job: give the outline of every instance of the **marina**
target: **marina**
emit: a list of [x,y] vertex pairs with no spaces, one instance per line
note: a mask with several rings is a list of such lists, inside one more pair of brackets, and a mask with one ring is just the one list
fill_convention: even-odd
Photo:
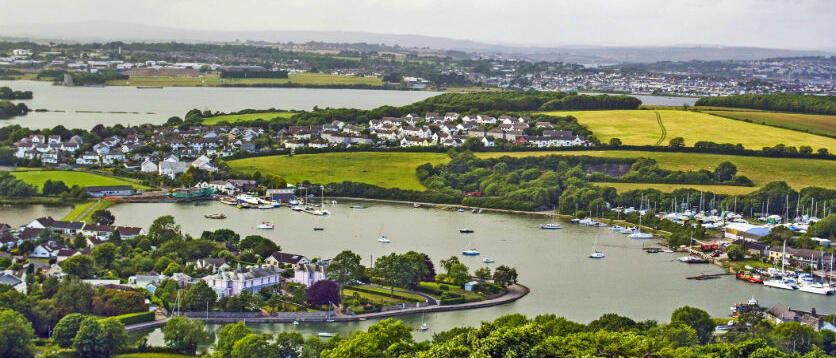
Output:
[[[198,236],[204,230],[228,228],[245,235],[262,235],[276,242],[286,252],[303,252],[313,257],[332,257],[344,249],[350,249],[363,257],[363,265],[370,265],[369,260],[393,252],[402,253],[411,250],[428,253],[435,261],[455,255],[472,270],[497,263],[517,268],[521,280],[532,292],[519,301],[500,307],[481,308],[478,315],[466,311],[429,313],[425,317],[430,333],[464,325],[478,325],[480,321],[509,313],[537,314],[552,313],[586,323],[607,312],[617,311],[634,318],[667,321],[672,310],[683,305],[698,306],[718,317],[726,316],[729,304],[755,295],[765,305],[784,304],[796,307],[826,307],[833,304],[833,297],[775,289],[761,285],[742,282],[715,265],[684,265],[677,259],[688,254],[660,252],[649,256],[643,248],[656,240],[632,240],[609,229],[583,225],[564,225],[560,232],[541,230],[542,217],[486,212],[478,215],[403,204],[377,203],[362,210],[351,209],[359,201],[341,200],[339,204],[326,204],[324,208],[332,214],[323,216],[307,215],[285,208],[270,210],[243,210],[215,201],[200,202],[199,206],[183,203],[125,203],[111,207],[118,224],[127,223],[148,227],[157,216],[171,214],[186,233]],[[366,327],[375,320],[332,323],[256,323],[251,326],[260,333],[292,328],[308,334],[325,331],[343,334]],[[458,232],[464,221],[476,231],[463,243]],[[587,258],[597,237],[597,250],[606,253],[606,258],[600,261]],[[223,213],[234,220],[206,220],[202,215],[216,212]],[[420,314],[399,317],[415,328],[421,324]],[[275,230],[256,230],[252,225],[264,221],[274,222]],[[685,277],[724,274],[716,279],[686,281]],[[477,247],[481,256],[463,256],[461,251]],[[396,222],[397,226],[384,225],[387,243],[379,242],[382,224]],[[607,297],[617,291],[620,298],[616,303]],[[312,231],[311,227],[322,227],[324,231]],[[584,285],[594,279],[598,285]],[[655,305],[646,305],[651,299]]]

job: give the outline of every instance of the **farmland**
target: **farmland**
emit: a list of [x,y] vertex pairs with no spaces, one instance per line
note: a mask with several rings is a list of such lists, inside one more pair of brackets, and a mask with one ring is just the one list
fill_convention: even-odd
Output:
[[[698,112],[675,110],[615,110],[611,111],[557,111],[544,113],[558,116],[567,115],[575,116],[581,124],[587,127],[603,142],[607,142],[612,138],[618,138],[626,145],[654,145],[662,139],[662,144],[675,137],[684,137],[687,146],[691,146],[698,141],[710,141],[718,143],[742,144],[745,148],[754,149],[781,144],[796,146],[808,145],[814,149],[827,148],[831,151],[836,151],[836,139],[791,130],[735,120]],[[658,112],[661,117],[661,128],[654,112]],[[767,112],[746,112],[750,113],[769,113]],[[666,133],[663,138],[663,128]]]
[[437,153],[394,153],[365,152],[361,153],[339,153],[307,154],[292,156],[276,156],[258,157],[235,160],[228,162],[233,171],[249,173],[259,171],[263,174],[273,174],[283,176],[288,183],[293,184],[308,180],[319,183],[350,181],[366,183],[388,188],[396,188],[416,190],[424,190],[415,174],[415,170],[419,165],[429,162],[436,164],[444,162],[449,159],[445,154]]
[[[388,188],[423,190],[415,175],[415,167],[428,162],[435,164],[446,162],[449,158],[443,153],[393,153],[357,152],[298,155],[293,157],[283,156],[257,157],[230,161],[229,165],[234,171],[251,173],[257,170],[264,174],[270,173],[282,176],[291,184],[307,180],[318,183],[325,183],[347,181],[361,182]],[[497,153],[489,152],[476,154],[483,158],[507,155],[518,157],[550,155],[585,155],[610,158],[634,158],[645,157],[655,159],[662,168],[673,170],[713,170],[720,162],[729,161],[737,166],[739,174],[747,176],[758,186],[781,179],[797,189],[809,186],[817,186],[836,189],[836,183],[832,180],[836,175],[836,162],[816,159],[770,158],[712,154],[628,151],[591,151],[526,152]],[[696,185],[651,184],[619,184],[612,185],[627,190],[638,187],[653,187],[663,191],[681,187],[700,187]],[[705,186],[717,189],[719,193],[744,193],[757,188],[718,186]]]
[[234,124],[238,122],[243,122],[252,121],[258,119],[268,120],[279,117],[282,118],[290,118],[295,114],[294,112],[280,111],[278,112],[266,112],[256,113],[240,114],[224,115],[204,118],[202,123],[205,125],[215,125],[222,122],[227,122],[231,124]]
[[125,179],[85,172],[53,170],[55,171],[45,171],[29,170],[27,171],[15,171],[10,173],[15,177],[27,183],[36,186],[39,191],[47,180],[60,181],[64,182],[69,187],[77,185],[82,187],[91,186],[130,185],[140,190],[150,188]]
[[830,115],[807,114],[793,113],[772,112],[753,110],[710,110],[703,112],[710,114],[740,120],[750,121],[754,123],[802,131],[807,131],[814,134],[836,137],[836,116]]
[[121,86],[153,86],[176,87],[198,87],[202,86],[211,87],[225,85],[268,85],[273,84],[280,85],[290,83],[306,86],[347,86],[356,85],[383,86],[382,80],[374,77],[364,77],[311,73],[302,73],[298,74],[290,74],[288,78],[221,78],[216,74],[207,74],[201,77],[142,76],[132,77],[128,80],[118,80],[108,81],[106,85]]

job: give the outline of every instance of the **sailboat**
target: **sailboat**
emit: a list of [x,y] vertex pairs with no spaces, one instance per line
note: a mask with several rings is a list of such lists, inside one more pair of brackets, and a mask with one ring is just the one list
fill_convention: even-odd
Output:
[[427,331],[429,328],[428,324],[425,322],[424,317],[424,313],[422,313],[422,322],[419,328],[417,329],[420,331]]
[[274,226],[272,223],[268,222],[263,222],[257,225],[256,226],[257,229],[265,229],[270,230],[274,228]]
[[604,254],[597,250],[597,236],[596,238],[593,245],[593,251],[589,256],[589,258],[598,259],[606,257],[604,255]]
[[378,242],[385,243],[390,243],[391,241],[385,235],[381,235],[379,239],[378,237]]
[[[836,293],[836,289],[829,284],[814,281],[813,268],[811,264],[811,273],[808,275],[803,275],[807,278],[803,279],[801,274],[799,277],[799,291],[823,295],[831,295]],[[824,253],[822,251],[822,262],[824,257]],[[811,254],[811,262],[814,260]],[[832,259],[831,261],[831,267],[832,265]]]
[[782,261],[781,270],[781,274],[779,278],[764,281],[764,286],[783,289],[790,290],[794,290],[799,287],[794,284],[784,279],[784,266],[786,258],[785,252],[786,246],[786,241],[784,241],[783,245],[781,261]]
[[640,227],[641,229],[642,215],[640,210],[639,212],[639,219],[640,217],[639,225],[640,226],[636,227],[636,232],[629,235],[630,239],[651,239],[653,238],[653,234],[647,233],[642,233]]
[[[546,230],[562,229],[561,225],[553,221],[554,222],[550,223],[541,224],[540,228]],[[554,220],[555,216],[554,207],[553,209],[552,220]]]

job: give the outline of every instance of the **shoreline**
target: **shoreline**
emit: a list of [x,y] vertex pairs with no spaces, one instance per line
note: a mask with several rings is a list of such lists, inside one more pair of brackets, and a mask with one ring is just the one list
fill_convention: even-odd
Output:
[[[502,305],[512,303],[529,294],[531,290],[526,286],[518,283],[508,287],[506,293],[500,296],[482,301],[450,305],[431,305],[420,307],[413,307],[396,310],[353,315],[337,314],[329,318],[336,322],[353,322],[388,318],[423,313],[446,312],[477,309]],[[324,312],[285,312],[279,317],[206,317],[204,312],[183,312],[181,316],[194,320],[200,320],[206,323],[235,323],[240,321],[252,323],[291,323],[295,322],[304,323],[318,323],[327,322],[328,318]],[[163,319],[126,326],[127,332],[137,332],[163,327],[169,318]]]

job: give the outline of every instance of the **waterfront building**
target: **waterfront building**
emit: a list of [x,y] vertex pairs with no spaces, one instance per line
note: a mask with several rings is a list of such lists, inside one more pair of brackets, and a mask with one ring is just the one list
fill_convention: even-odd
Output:
[[267,287],[280,285],[281,281],[281,274],[282,270],[274,267],[264,267],[260,266],[246,270],[242,270],[240,266],[235,271],[223,271],[202,278],[216,293],[219,297],[238,295],[245,290],[249,290],[253,293],[258,293],[262,288]]

